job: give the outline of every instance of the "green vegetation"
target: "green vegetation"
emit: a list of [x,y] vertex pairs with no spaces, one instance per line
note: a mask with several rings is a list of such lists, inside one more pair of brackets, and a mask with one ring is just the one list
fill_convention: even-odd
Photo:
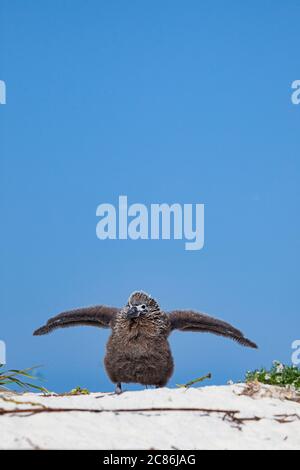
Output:
[[300,391],[300,369],[295,366],[287,366],[282,364],[278,361],[274,361],[272,366],[270,370],[263,368],[259,370],[251,371],[247,372],[246,377],[246,382],[258,382],[263,384],[294,388],[296,391]]
[[82,387],[78,386],[77,387],[71,390],[67,395],[89,395],[90,393],[90,391],[89,390],[85,388],[80,388]]
[[182,388],[188,388],[197,383],[203,382],[205,380],[210,379],[212,378],[212,374],[210,373],[202,377],[198,378],[195,379],[190,381],[185,384],[178,384],[175,386]]
[[14,389],[16,386],[23,391],[28,391],[32,389],[45,393],[49,392],[43,387],[35,385],[27,381],[28,379],[35,380],[36,378],[32,373],[37,367],[30,368],[21,370],[8,370],[6,371],[2,369],[3,365],[0,364],[0,391],[5,391]]

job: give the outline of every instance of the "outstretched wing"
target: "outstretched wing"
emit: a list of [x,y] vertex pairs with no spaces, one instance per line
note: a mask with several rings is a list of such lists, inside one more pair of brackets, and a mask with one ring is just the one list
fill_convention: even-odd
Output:
[[47,334],[58,328],[64,328],[83,325],[110,328],[114,320],[115,316],[120,309],[117,308],[99,305],[100,306],[95,306],[80,308],[74,310],[66,311],[48,320],[46,325],[36,330],[33,334],[36,336]]
[[171,331],[176,329],[182,331],[206,332],[230,338],[242,345],[253,348],[257,348],[256,344],[245,337],[242,332],[235,328],[230,324],[201,313],[193,312],[195,311],[187,311],[178,310],[170,312],[169,317],[171,324]]

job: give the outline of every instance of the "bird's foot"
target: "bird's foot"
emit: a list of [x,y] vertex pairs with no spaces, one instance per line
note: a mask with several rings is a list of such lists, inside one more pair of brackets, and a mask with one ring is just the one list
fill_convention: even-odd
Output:
[[115,392],[116,395],[120,395],[122,392],[122,388],[121,383],[117,383],[116,385]]

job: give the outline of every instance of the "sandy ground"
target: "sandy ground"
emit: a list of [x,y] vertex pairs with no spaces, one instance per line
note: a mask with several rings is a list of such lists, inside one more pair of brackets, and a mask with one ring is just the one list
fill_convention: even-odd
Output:
[[282,397],[282,393],[276,389],[264,386],[250,396],[242,394],[246,389],[244,384],[228,386],[215,386],[185,389],[161,389],[126,392],[119,396],[101,392],[89,395],[71,396],[53,396],[47,397],[31,393],[20,395],[0,393],[0,449],[179,449],[300,449],[300,404]]

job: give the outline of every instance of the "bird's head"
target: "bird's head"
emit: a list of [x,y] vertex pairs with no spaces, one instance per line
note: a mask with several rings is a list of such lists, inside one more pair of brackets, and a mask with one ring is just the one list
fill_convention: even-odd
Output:
[[140,292],[135,292],[130,295],[128,302],[125,308],[126,319],[133,319],[145,317],[150,317],[154,314],[157,314],[160,310],[159,304],[149,295],[143,292],[139,291]]

